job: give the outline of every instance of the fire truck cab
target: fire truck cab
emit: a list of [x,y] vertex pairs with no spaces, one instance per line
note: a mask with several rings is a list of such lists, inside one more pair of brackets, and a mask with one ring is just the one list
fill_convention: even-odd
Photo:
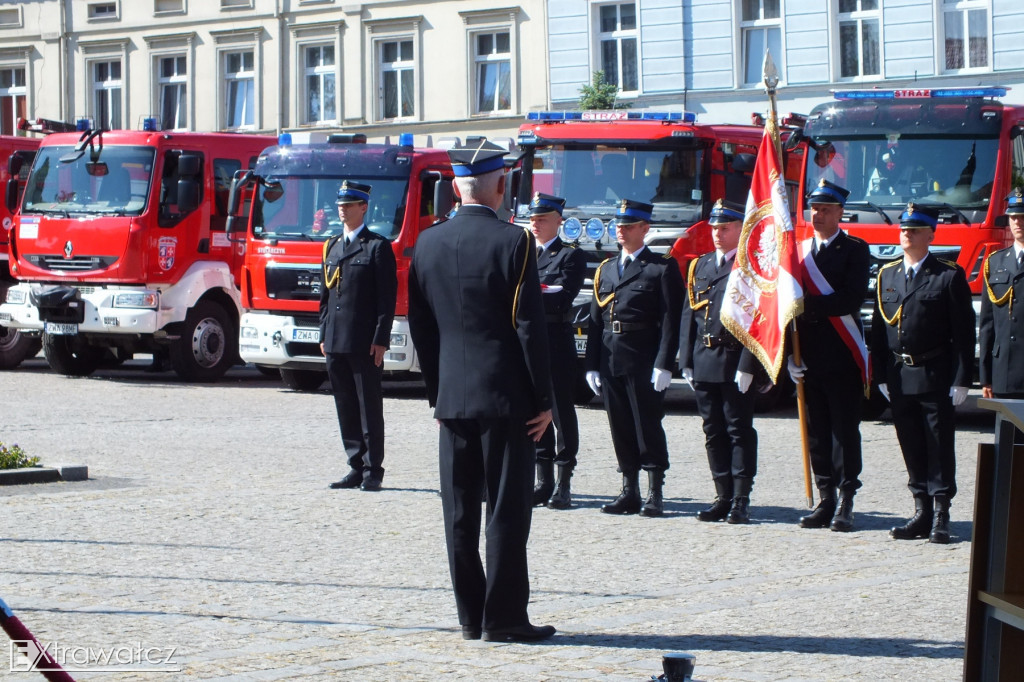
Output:
[[[43,140],[33,161],[9,243],[11,272],[20,281],[8,290],[0,314],[5,325],[40,336],[49,366],[64,375],[87,376],[103,362],[119,362],[140,351],[166,358],[178,375],[191,381],[217,378],[237,361],[237,328],[240,311],[238,280],[243,250],[229,241],[225,228],[230,180],[236,171],[253,165],[261,150],[274,142],[274,137],[212,133],[176,133],[156,130],[156,119],[147,119],[143,130],[102,130],[83,125],[80,133],[54,133]],[[9,211],[18,208],[9,187],[7,197]]]
[[412,136],[404,133],[397,144],[367,144],[363,135],[332,135],[326,143],[292,144],[288,138],[261,154],[252,172],[238,177],[234,190],[255,186],[245,235],[246,253],[242,283],[243,315],[241,320],[239,346],[242,359],[265,369],[278,369],[286,386],[298,390],[316,390],[326,378],[325,359],[319,348],[319,308],[324,244],[330,237],[343,233],[336,203],[337,192],[343,179],[371,185],[372,189],[366,221],[367,228],[390,239],[397,260],[398,296],[389,350],[384,357],[385,372],[419,372],[419,368],[407,323],[408,296],[407,277],[417,236],[449,211],[452,203],[452,170],[445,150],[414,147]]
[[843,217],[842,229],[867,241],[871,252],[871,279],[861,317],[870,326],[878,270],[888,262],[903,256],[899,243],[899,216],[910,201],[937,206],[941,215],[931,252],[963,267],[979,308],[984,258],[1012,242],[1004,220],[1005,198],[1013,187],[1024,185],[1024,109],[1000,103],[1006,88],[983,87],[975,88],[834,91],[834,101],[816,106],[807,118],[800,137],[807,150],[795,223],[799,239],[809,238],[814,232],[805,196],[824,178],[850,190]]
[[[39,138],[0,135],[0,182],[14,193],[11,202],[16,206],[24,189],[28,171],[40,142]],[[41,347],[41,339],[23,333],[16,329],[6,326],[4,317],[0,313],[0,369],[10,369],[18,366],[23,360],[36,355]],[[9,209],[5,202],[0,208],[0,303],[5,299],[7,290],[15,283],[10,271],[8,248],[9,236],[14,227],[14,210]]]

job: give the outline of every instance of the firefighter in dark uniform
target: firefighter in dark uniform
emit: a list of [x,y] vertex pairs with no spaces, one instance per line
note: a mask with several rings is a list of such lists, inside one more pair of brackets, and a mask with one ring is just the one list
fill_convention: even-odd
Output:
[[719,200],[712,209],[709,219],[715,250],[690,262],[687,279],[687,300],[683,302],[679,356],[683,377],[694,391],[699,414],[702,418],[707,456],[717,496],[710,507],[698,512],[698,520],[711,522],[726,519],[733,524],[749,522],[749,500],[757,465],[757,433],[753,426],[755,391],[749,390],[760,362],[720,322],[721,306],[740,237],[744,215],[743,208]]
[[326,367],[335,401],[342,439],[350,470],[342,479],[331,484],[331,488],[361,488],[366,491],[380,491],[384,472],[384,422],[382,387],[383,357],[389,345],[397,295],[396,261],[391,244],[386,238],[369,230],[364,222],[372,187],[345,180],[337,194],[339,215],[344,225],[343,233],[325,242],[323,252],[323,276],[319,307],[320,347],[326,358]]
[[[594,297],[590,311],[586,360],[588,383],[596,395],[603,396],[615,452],[623,481],[621,493],[612,503],[602,506],[602,512],[614,514],[641,513],[646,516],[663,515],[663,481],[669,462],[666,438],[662,424],[664,391],[669,387],[676,360],[682,299],[684,287],[676,260],[645,248],[644,237],[649,230],[653,209],[651,204],[623,199],[615,217],[617,242],[622,246],[620,255],[603,262],[595,272]],[[648,472],[649,492],[646,502],[642,504],[639,485],[640,469]]]
[[[537,483],[534,490],[533,505],[546,505],[553,509],[568,509],[571,505],[570,481],[579,449],[579,428],[573,397],[576,378],[577,358],[571,315],[574,300],[582,287],[587,268],[587,260],[583,252],[561,241],[557,236],[566,199],[537,192],[530,204],[531,230],[537,242],[537,260],[546,320],[554,398],[553,425],[546,430],[537,447]],[[558,469],[557,487],[554,478],[555,465]]]
[[[554,627],[531,625],[528,618],[529,582],[526,551],[531,521],[536,443],[551,423],[551,384],[544,313],[532,234],[497,217],[504,193],[504,150],[482,139],[469,147],[449,150],[461,206],[453,217],[420,234],[409,274],[409,321],[429,399],[440,426],[439,454],[440,484],[449,565],[463,638],[496,641],[537,641],[554,635]],[[486,571],[479,552],[481,504],[486,501]]]
[[898,540],[928,537],[932,543],[949,543],[949,503],[956,493],[954,408],[966,399],[972,375],[975,340],[975,319],[970,290],[963,270],[953,262],[941,260],[928,252],[938,224],[938,208],[911,202],[901,217],[900,241],[904,256],[879,270],[870,344],[873,370],[881,392],[890,400],[894,424],[908,472],[909,488],[915,499],[916,514],[904,525],[892,528],[890,535]]
[[1012,246],[995,252],[986,259],[983,272],[985,283],[982,290],[979,329],[980,379],[984,398],[1024,399],[1024,303],[1018,295],[1017,286],[1024,292],[1024,190],[1018,186],[1007,198],[1007,216],[1014,241]]
[[[793,381],[804,380],[808,447],[816,486],[819,491],[819,503],[813,511],[799,520],[802,528],[827,528],[839,532],[853,531],[853,498],[861,483],[862,451],[859,427],[865,390],[865,372],[834,323],[841,325],[859,343],[864,340],[860,312],[868,291],[870,251],[865,241],[842,232],[840,224],[848,190],[823,179],[809,197],[814,236],[802,260],[804,281],[804,311],[796,320],[803,363],[797,367],[790,356],[789,369]],[[822,284],[826,284],[832,293],[815,293]]]

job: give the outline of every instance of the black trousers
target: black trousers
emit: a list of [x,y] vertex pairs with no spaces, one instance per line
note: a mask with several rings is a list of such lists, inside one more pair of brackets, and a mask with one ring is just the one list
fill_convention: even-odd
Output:
[[567,323],[550,324],[547,325],[553,394],[553,421],[543,435],[536,448],[538,460],[550,460],[560,466],[566,465],[576,467],[580,441],[578,421],[574,400],[574,393],[578,363],[572,327]]
[[382,465],[384,457],[384,427],[383,400],[381,382],[384,368],[374,365],[372,355],[367,354],[349,353],[326,353],[326,366],[333,392],[343,445],[350,468],[363,472],[364,479],[371,477],[382,479],[384,472]]
[[752,388],[745,393],[740,392],[735,382],[695,382],[694,387],[698,412],[702,418],[706,449],[709,465],[717,494],[725,499],[730,499],[734,496],[749,496],[757,468],[757,433],[753,426],[755,396]]
[[815,372],[813,367],[809,368],[804,379],[805,404],[807,424],[808,449],[816,487],[820,489],[836,489],[848,492],[856,491],[861,485],[859,478],[862,468],[862,448],[859,428],[864,397],[864,391],[859,371],[854,365],[853,370],[830,373]]
[[614,448],[619,468],[624,475],[634,475],[641,469],[652,471],[666,471],[669,467],[669,462],[666,438],[662,423],[664,415],[664,392],[654,391],[649,374],[645,376],[636,375],[614,376],[602,374],[601,379],[604,404],[608,419]]
[[953,498],[957,491],[955,480],[955,411],[947,390],[922,394],[904,395],[896,390],[891,393],[891,407],[894,423],[909,477],[908,487],[915,497],[943,495]]
[[[535,455],[534,443],[527,435],[525,419],[496,418],[492,419],[441,419],[439,446],[440,484],[449,566],[460,623],[491,630],[528,624],[529,581],[526,549],[531,524]],[[479,553],[481,506],[485,500],[487,505],[485,536],[486,572]]]

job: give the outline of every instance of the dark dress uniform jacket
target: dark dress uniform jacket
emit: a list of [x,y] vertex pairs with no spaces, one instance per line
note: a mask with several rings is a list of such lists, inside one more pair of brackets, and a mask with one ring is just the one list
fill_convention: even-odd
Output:
[[[648,378],[654,367],[674,372],[679,344],[679,327],[684,286],[677,261],[645,248],[627,266],[620,277],[618,273],[619,255],[602,263],[595,275],[596,296],[591,305],[586,360],[587,369],[611,376],[646,374]],[[614,294],[614,298],[603,309],[600,304]],[[614,332],[617,325],[624,333]]]
[[[980,380],[982,385],[991,386],[995,394],[1024,394],[1024,302],[1017,294],[1016,287],[1024,287],[1024,269],[1018,270],[1014,247],[995,252],[988,260],[987,287],[983,285],[979,329],[980,357]],[[1003,301],[999,304],[994,304],[991,297]]]
[[542,297],[547,323],[571,323],[569,316],[575,299],[582,287],[586,275],[587,261],[584,252],[556,239],[543,251],[537,262],[540,284],[551,286],[561,286],[562,290],[558,292],[544,293]]
[[[872,364],[877,383],[888,383],[890,389],[909,395],[948,391],[951,386],[969,387],[972,380],[976,322],[970,290],[963,271],[959,266],[929,254],[922,263],[916,276],[908,286],[905,282],[905,272],[902,258],[880,269],[877,282],[878,292],[871,332]],[[936,354],[911,365],[895,357],[893,352],[921,357]],[[892,325],[885,322],[883,314],[892,320],[899,310],[900,321]]]
[[333,238],[325,260],[327,276],[331,276],[340,267],[340,279],[328,289],[326,279],[322,284],[320,294],[320,338],[326,353],[352,353],[369,354],[371,344],[389,347],[396,302],[397,288],[396,262],[391,244],[386,238],[371,231],[364,226],[350,245],[346,248],[342,237]]
[[721,306],[733,260],[728,260],[720,269],[717,265],[717,252],[711,252],[698,258],[692,270],[692,279],[687,282],[687,300],[683,301],[680,340],[679,364],[682,368],[692,368],[694,381],[721,383],[734,382],[737,370],[753,375],[759,374],[760,363],[720,322]]
[[813,256],[815,265],[835,292],[829,295],[804,295],[804,313],[797,318],[802,362],[816,374],[861,374],[855,360],[828,318],[849,315],[861,326],[860,311],[868,292],[870,251],[866,242],[841,231],[821,252]]
[[[498,219],[493,211],[480,205],[462,206],[453,218],[429,228],[418,237],[409,282],[409,323],[429,397],[436,419],[459,419],[516,416],[532,417],[551,407],[551,385],[546,332],[533,236],[523,229]],[[431,272],[428,283],[419,273]]]

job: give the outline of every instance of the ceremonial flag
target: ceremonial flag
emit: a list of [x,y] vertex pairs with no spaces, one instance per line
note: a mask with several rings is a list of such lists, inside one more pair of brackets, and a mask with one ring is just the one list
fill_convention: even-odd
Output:
[[778,151],[779,135],[773,110],[766,125],[756,162],[738,249],[733,268],[730,273],[720,315],[722,324],[756,356],[776,383],[784,360],[786,327],[802,309],[802,292],[797,248]]

